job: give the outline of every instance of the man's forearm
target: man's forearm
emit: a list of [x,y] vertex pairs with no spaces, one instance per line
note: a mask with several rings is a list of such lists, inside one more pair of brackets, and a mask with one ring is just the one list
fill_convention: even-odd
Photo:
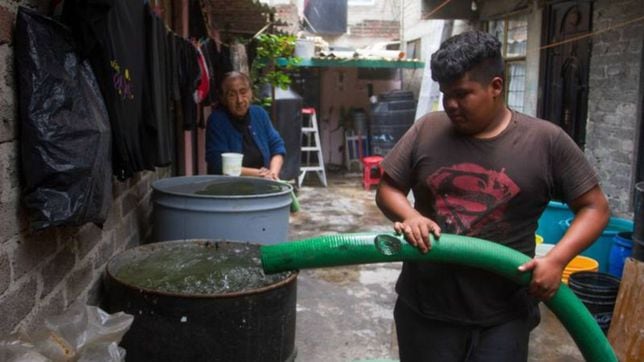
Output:
[[401,221],[407,218],[419,215],[418,211],[414,209],[409,201],[405,192],[395,187],[388,182],[386,177],[380,182],[376,196],[376,204],[387,218],[392,221]]
[[610,213],[607,201],[603,193],[598,186],[571,203],[571,207],[575,210],[575,216],[570,226],[560,241],[552,251],[548,255],[556,260],[563,265],[567,265],[567,263],[589,246],[600,236],[608,221]]

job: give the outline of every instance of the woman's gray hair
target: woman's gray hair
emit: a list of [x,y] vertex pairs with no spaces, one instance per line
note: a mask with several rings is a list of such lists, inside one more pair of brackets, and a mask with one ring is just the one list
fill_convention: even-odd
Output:
[[222,79],[221,85],[222,95],[224,95],[226,90],[224,85],[229,81],[235,79],[241,79],[247,84],[249,88],[252,88],[252,82],[250,78],[247,74],[237,71],[232,71],[225,73]]

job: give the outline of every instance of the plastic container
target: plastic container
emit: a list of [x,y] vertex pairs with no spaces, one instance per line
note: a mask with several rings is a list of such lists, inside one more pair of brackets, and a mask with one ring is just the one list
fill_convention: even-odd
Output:
[[[629,220],[621,218],[616,218],[612,217],[599,238],[589,247],[582,252],[581,255],[593,258],[599,262],[599,271],[604,273],[608,272],[609,259],[610,251],[613,239],[619,232],[633,232],[633,222]],[[562,232],[565,232],[571,225],[573,218],[569,218],[560,223]]]
[[416,108],[416,104],[413,93],[408,91],[393,91],[379,96],[379,101],[374,106],[369,124],[369,143],[371,150],[371,154],[385,156],[394,146],[404,134],[414,123]]
[[212,175],[173,177],[155,181],[152,185],[153,217],[153,242],[169,240],[202,239],[214,239],[237,240],[267,244],[288,241],[288,232],[292,187],[288,184],[261,178]]
[[584,256],[578,255],[570,261],[563,271],[562,276],[562,282],[568,285],[569,278],[571,274],[579,272],[597,272],[599,267],[599,263],[595,260],[591,258]]
[[535,256],[538,257],[543,257],[556,245],[552,244],[549,244],[543,243],[541,244],[537,244],[535,248]]
[[242,162],[244,155],[240,153],[221,153],[222,161],[222,166],[223,174],[229,176],[240,176],[241,174]]
[[619,289],[620,279],[606,273],[588,272],[578,272],[570,275],[569,283],[569,287],[589,310],[605,334],[607,332],[611,321],[616,299]]
[[543,237],[539,235],[535,235],[535,244],[538,245],[543,243],[544,242],[544,238]]
[[298,39],[295,43],[294,56],[306,59],[312,58],[315,54],[315,41],[306,39]]
[[570,208],[566,204],[555,201],[550,201],[538,221],[538,227],[536,233],[544,238],[544,243],[555,244],[560,240],[564,233],[559,224],[562,220],[565,220],[574,216],[574,214]]
[[619,278],[622,277],[624,262],[627,257],[631,256],[633,246],[632,237],[633,233],[629,232],[620,232],[613,238],[613,242],[610,250],[609,261],[609,273]]

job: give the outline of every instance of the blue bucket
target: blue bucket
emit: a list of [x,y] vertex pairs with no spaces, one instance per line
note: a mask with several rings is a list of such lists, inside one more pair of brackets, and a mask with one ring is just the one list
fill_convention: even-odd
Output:
[[610,250],[609,261],[609,273],[619,278],[622,277],[624,262],[627,257],[631,256],[633,245],[632,237],[633,233],[631,232],[620,232],[613,238],[613,242]]
[[[594,259],[599,262],[599,271],[606,273],[608,272],[610,252],[613,240],[618,233],[623,232],[632,232],[634,227],[633,221],[621,218],[610,217],[608,225],[604,229],[600,237],[589,247],[580,254]],[[568,218],[560,223],[560,228],[563,234],[569,228],[572,222],[573,218]]]
[[550,201],[538,221],[538,227],[536,234],[541,235],[543,238],[545,243],[551,244],[555,244],[560,240],[563,235],[565,230],[560,227],[560,222],[565,220],[574,216],[574,214],[566,204],[560,202]]

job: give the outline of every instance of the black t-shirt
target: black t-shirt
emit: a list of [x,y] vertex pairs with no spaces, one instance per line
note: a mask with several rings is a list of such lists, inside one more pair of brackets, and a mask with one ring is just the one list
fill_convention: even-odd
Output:
[[145,137],[142,122],[142,98],[143,94],[145,41],[144,36],[144,6],[141,0],[118,1],[114,0],[66,0],[64,6],[62,20],[72,28],[82,55],[88,57],[98,81],[109,114],[113,138],[113,172],[120,179],[131,177],[134,173],[146,169],[153,169],[152,159],[145,156],[141,142]]
[[143,144],[147,155],[152,158],[155,166],[165,166],[173,162],[174,146],[174,128],[169,109],[170,95],[168,64],[168,40],[166,28],[162,20],[152,12],[146,3],[145,12],[146,56],[144,106],[143,117],[147,138]]
[[[414,124],[384,159],[382,164],[386,173],[401,187],[412,189],[415,200],[414,207],[422,214],[436,221],[441,227],[443,233],[466,235],[500,243],[530,256],[534,255],[537,220],[551,198],[557,196],[567,201],[573,200],[598,184],[596,174],[580,150],[565,132],[551,123],[514,112],[510,123],[502,133],[490,139],[479,139],[457,134],[444,112],[435,112],[425,116]],[[427,317],[462,324],[491,325],[510,320],[525,312],[532,301],[527,295],[526,289],[500,276],[475,268],[439,263],[416,263],[406,262],[403,266],[396,288],[402,300]]]
[[194,45],[185,39],[178,39],[177,44],[178,64],[179,68],[178,79],[183,119],[183,129],[190,130],[194,129],[197,123],[197,105],[194,98],[194,93],[199,83],[201,76],[201,72],[198,61],[197,51]]

